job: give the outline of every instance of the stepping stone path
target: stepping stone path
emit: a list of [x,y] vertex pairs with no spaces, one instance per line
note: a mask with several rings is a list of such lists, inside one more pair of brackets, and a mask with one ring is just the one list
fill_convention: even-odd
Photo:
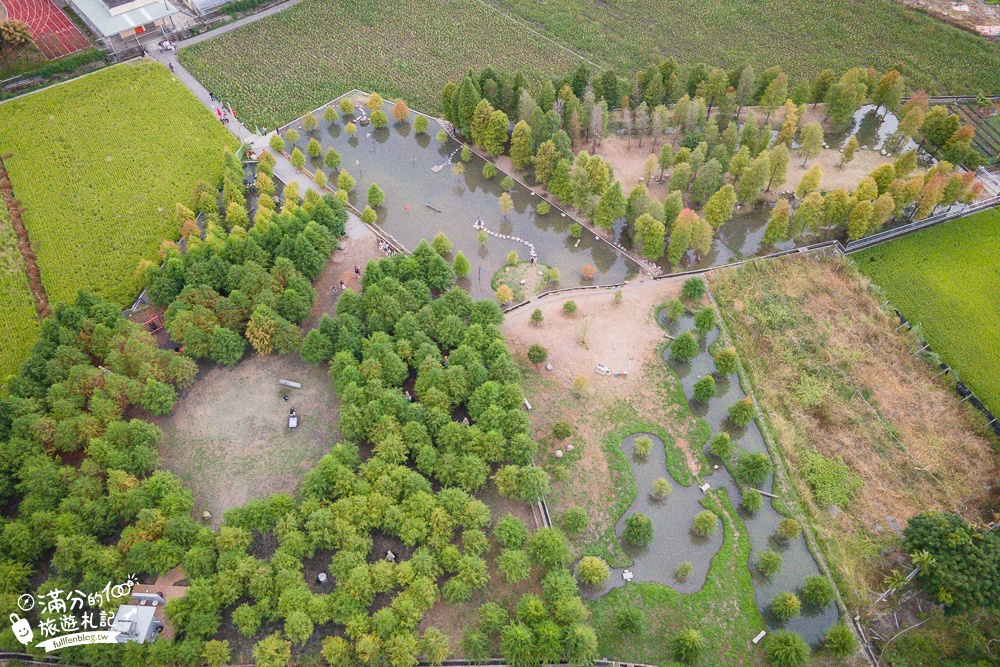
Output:
[[484,226],[480,228],[489,235],[499,239],[516,241],[525,245],[529,249],[530,257],[537,260],[537,253],[534,244],[519,237],[499,234],[490,230]]

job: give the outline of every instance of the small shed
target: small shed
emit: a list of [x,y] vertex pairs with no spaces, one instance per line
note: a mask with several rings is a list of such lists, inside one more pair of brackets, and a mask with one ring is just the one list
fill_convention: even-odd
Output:
[[155,640],[163,627],[162,623],[154,617],[156,606],[121,605],[118,610],[111,625],[111,631],[118,632],[117,641],[121,643],[132,641],[141,644]]

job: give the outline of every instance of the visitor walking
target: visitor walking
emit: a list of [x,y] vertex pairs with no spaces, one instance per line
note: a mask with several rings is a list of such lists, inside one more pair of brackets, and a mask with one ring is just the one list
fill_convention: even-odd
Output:
[[346,291],[346,286],[343,280],[341,280],[340,283],[341,292]]
[[359,266],[355,264],[354,271],[356,275],[360,280],[361,274],[361,270]]
[[211,91],[209,91],[210,99],[212,101],[216,101],[216,99],[213,92]]

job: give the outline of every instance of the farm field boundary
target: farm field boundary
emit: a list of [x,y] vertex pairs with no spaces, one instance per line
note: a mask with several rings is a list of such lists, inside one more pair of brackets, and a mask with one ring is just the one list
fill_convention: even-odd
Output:
[[935,227],[853,255],[860,270],[886,291],[887,297],[907,319],[918,325],[926,341],[957,374],[963,383],[995,414],[1000,407],[1000,332],[995,294],[1000,293],[1000,281],[995,264],[995,250],[1000,244],[1000,210],[994,209],[944,225]]
[[11,212],[14,202],[6,175],[0,161],[0,250],[0,303],[4,304],[0,312],[0,340],[4,341],[0,353],[0,382],[8,375],[16,372],[22,363],[28,356],[33,345],[39,329],[40,305],[33,294],[28,275],[25,261],[19,246],[21,241],[13,225]]
[[[70,301],[78,289],[90,290],[121,306],[132,299],[140,287],[140,260],[157,261],[161,241],[177,237],[172,203],[187,199],[197,180],[215,181],[220,174],[222,149],[238,142],[164,66],[149,62],[122,64],[0,105],[0,152],[13,154],[5,162],[13,186],[24,209],[24,221],[37,257],[42,282],[51,300]],[[35,132],[23,132],[24,127],[40,128]]]

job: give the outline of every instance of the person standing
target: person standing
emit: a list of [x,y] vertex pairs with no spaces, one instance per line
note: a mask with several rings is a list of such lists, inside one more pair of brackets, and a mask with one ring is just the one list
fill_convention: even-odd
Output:
[[355,264],[354,271],[356,275],[360,280],[361,277],[361,270],[359,266]]

